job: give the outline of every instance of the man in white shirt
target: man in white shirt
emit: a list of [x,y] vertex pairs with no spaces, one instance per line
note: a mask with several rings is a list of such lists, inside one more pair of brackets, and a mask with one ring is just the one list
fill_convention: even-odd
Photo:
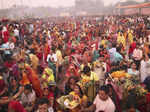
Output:
[[20,37],[19,36],[19,31],[16,25],[14,31],[14,36]]
[[12,39],[8,39],[10,40],[8,42],[1,45],[0,48],[4,49],[4,55],[6,60],[10,58],[13,54],[13,50],[15,47],[14,43],[13,43]]
[[118,51],[116,50],[116,46],[113,42],[112,46],[108,51],[108,52],[110,56],[110,60],[112,63],[115,59],[114,54]]
[[93,103],[93,105],[92,105],[88,108],[85,109],[84,107],[82,110],[82,112],[94,112],[92,111],[98,112],[102,112],[100,111],[105,112],[115,112],[115,105],[111,99],[108,95],[109,91],[109,88],[106,86],[101,86],[99,90],[99,92],[95,99]]
[[57,62],[57,56],[55,52],[50,52],[52,53],[48,54],[47,58],[47,62],[49,62],[49,60],[56,62]]
[[24,91],[21,96],[21,102],[26,109],[26,110],[31,111],[32,110],[36,99],[36,95],[34,91],[31,86],[31,85],[28,84],[24,86]]

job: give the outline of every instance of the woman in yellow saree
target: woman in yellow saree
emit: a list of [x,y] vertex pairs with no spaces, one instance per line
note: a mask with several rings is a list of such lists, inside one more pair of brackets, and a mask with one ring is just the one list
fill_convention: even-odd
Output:
[[41,78],[42,78],[42,85],[46,86],[47,85],[51,82],[55,82],[53,71],[53,70],[47,67],[46,69],[45,67],[43,74]]
[[117,39],[118,46],[120,44],[122,44],[125,49],[126,47],[126,40],[122,32],[121,34],[119,31]]
[[133,44],[133,31],[129,29],[128,28],[128,34],[129,44],[130,46],[132,42]]
[[73,100],[79,103],[79,105],[73,109],[69,109],[71,110],[68,112],[80,112],[81,108],[82,107],[86,107],[87,105],[87,100],[88,102],[87,98],[88,97],[84,95],[79,85],[76,84],[74,88],[74,91],[69,94],[73,97]]
[[70,95],[62,96],[58,99],[57,100],[59,107],[58,105],[57,112],[82,112],[80,110],[82,109],[80,108],[85,108],[87,107],[87,103],[88,101],[87,96],[84,95],[79,85],[77,84],[74,85],[74,89],[73,91],[68,94]]
[[98,84],[99,80],[98,75],[94,72],[90,70],[92,69],[88,66],[84,66],[83,73],[81,75],[81,84],[85,94],[88,96],[88,100],[89,102],[93,102],[94,97],[95,99],[96,93],[96,84]]

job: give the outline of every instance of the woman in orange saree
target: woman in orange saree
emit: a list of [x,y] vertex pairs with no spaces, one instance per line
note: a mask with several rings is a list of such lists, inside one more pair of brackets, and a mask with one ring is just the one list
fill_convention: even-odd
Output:
[[25,72],[27,76],[27,77],[32,85],[33,88],[36,93],[37,97],[42,97],[43,96],[43,92],[41,88],[40,81],[36,73],[30,66],[26,64],[25,67]]
[[50,51],[50,48],[48,44],[49,43],[45,43],[43,51],[44,53],[44,60],[46,63],[47,58],[47,54],[48,55]]

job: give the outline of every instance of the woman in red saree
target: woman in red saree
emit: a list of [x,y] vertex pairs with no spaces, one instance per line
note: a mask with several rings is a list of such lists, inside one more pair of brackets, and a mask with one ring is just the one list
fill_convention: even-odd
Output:
[[11,101],[8,106],[8,112],[26,112],[26,111],[22,105],[17,101]]
[[4,29],[3,33],[2,31],[3,39],[4,43],[7,43],[9,39],[9,33],[7,29],[8,28]]

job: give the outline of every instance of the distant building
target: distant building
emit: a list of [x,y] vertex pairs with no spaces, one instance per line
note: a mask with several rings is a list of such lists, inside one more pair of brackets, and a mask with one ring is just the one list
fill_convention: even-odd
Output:
[[148,15],[150,14],[150,2],[146,1],[148,2],[139,3],[134,1],[129,1],[125,2],[120,2],[116,4],[116,10],[118,11],[116,11],[118,14],[129,15],[137,14]]

